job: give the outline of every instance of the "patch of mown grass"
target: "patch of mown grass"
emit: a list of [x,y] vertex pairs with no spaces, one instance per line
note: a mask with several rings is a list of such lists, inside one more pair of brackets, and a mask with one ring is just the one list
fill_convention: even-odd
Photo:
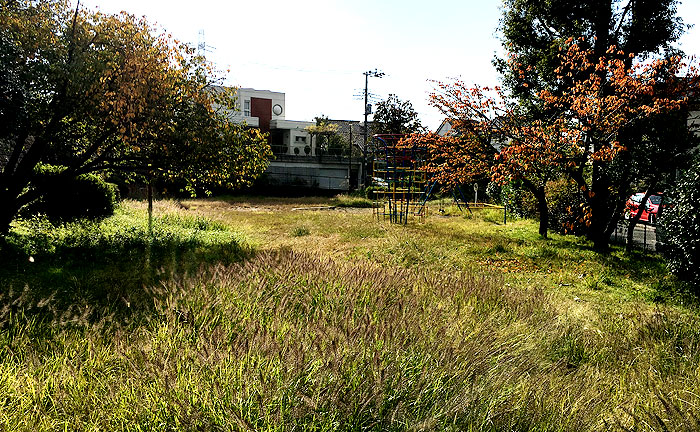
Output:
[[364,225],[352,224],[346,224],[340,231],[343,240],[356,243],[362,241],[366,241],[371,238],[384,238],[387,232],[386,228],[380,224],[376,223],[369,223]]
[[374,206],[374,204],[372,200],[365,197],[348,195],[336,195],[330,202],[337,207],[365,208],[370,208]]
[[[337,210],[317,211],[287,211],[296,206],[295,200],[271,201],[278,210],[272,210],[261,202],[256,203],[265,209],[254,211],[229,210],[217,200],[194,201],[200,212],[244,231],[258,248],[292,247],[299,250],[314,250],[341,259],[354,259],[359,256],[384,265],[418,266],[436,269],[469,269],[473,271],[504,273],[511,283],[519,284],[539,283],[571,296],[581,296],[580,290],[595,291],[602,301],[614,301],[617,296],[630,300],[657,301],[676,301],[677,296],[669,293],[679,291],[675,282],[656,284],[668,275],[662,259],[654,254],[638,254],[626,255],[622,249],[615,247],[609,255],[597,253],[586,239],[550,233],[550,239],[540,239],[535,221],[509,218],[505,226],[497,210],[475,210],[472,217],[449,217],[429,216],[422,222],[413,219],[407,226],[393,224],[373,218],[371,211],[342,212]],[[306,226],[315,235],[295,237],[289,234],[296,225]],[[604,278],[592,279],[604,272]]]

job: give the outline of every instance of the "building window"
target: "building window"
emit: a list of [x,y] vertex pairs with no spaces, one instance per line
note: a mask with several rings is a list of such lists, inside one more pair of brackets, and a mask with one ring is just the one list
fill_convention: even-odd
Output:
[[298,143],[306,143],[306,138],[308,137],[302,136],[296,136],[295,138],[295,142]]
[[249,100],[244,100],[244,116],[249,117],[250,117],[250,105],[251,101]]

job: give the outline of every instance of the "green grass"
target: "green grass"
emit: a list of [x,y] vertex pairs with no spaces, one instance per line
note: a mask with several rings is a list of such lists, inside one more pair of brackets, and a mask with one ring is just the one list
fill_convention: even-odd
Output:
[[366,208],[371,208],[374,204],[372,200],[364,197],[353,196],[343,195],[339,195],[335,197],[330,201],[336,206],[339,207]]
[[295,237],[299,237],[309,235],[310,233],[309,229],[305,226],[301,225],[297,226],[295,226],[292,231],[291,235]]
[[150,235],[145,208],[140,208],[134,203],[126,203],[119,207],[114,216],[100,221],[81,221],[55,225],[40,217],[14,222],[2,253],[3,265],[0,269],[0,281],[4,292],[26,291],[26,295],[40,302],[47,296],[55,298],[64,308],[75,304],[93,304],[105,307],[131,305],[151,302],[150,295],[143,289],[173,275],[197,271],[203,264],[236,262],[249,255],[251,250],[241,235],[222,224],[200,216],[187,214],[168,201],[160,204],[161,212],[155,216]]
[[294,211],[299,201],[234,199],[157,204],[153,242],[149,241],[143,203],[126,203],[115,216],[98,223],[53,227],[34,221],[14,226],[10,259],[0,274],[4,289],[0,298],[0,430],[515,430],[519,431],[614,430],[698,430],[700,399],[700,329],[696,305],[669,294],[677,286],[654,255],[625,255],[616,248],[607,256],[596,254],[584,240],[555,235],[549,240],[539,239],[534,221],[511,220],[505,225],[486,211],[472,216],[434,217],[402,227],[373,220],[371,211]]

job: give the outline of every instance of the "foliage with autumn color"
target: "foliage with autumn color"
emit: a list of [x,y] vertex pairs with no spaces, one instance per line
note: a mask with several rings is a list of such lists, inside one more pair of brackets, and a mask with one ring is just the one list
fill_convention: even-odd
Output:
[[214,186],[234,187],[249,183],[264,170],[269,147],[259,131],[247,130],[230,122],[228,112],[235,104],[235,91],[215,86],[217,78],[212,66],[190,48],[141,19],[128,14],[108,15],[79,8],[71,9],[68,1],[2,1],[0,5],[0,60],[2,67],[0,82],[0,202],[0,232],[5,233],[20,208],[39,197],[43,192],[33,182],[37,166],[44,164],[62,167],[64,177],[71,178],[85,173],[118,171],[168,179],[185,179],[188,188]]
[[[548,212],[544,190],[548,181],[565,174],[575,181],[585,197],[586,235],[601,249],[606,247],[610,233],[617,223],[628,187],[624,184],[616,184],[615,170],[620,169],[615,163],[621,154],[630,154],[630,148],[639,143],[623,140],[627,131],[640,126],[653,117],[686,109],[689,99],[700,86],[697,69],[685,65],[680,57],[628,64],[633,56],[610,46],[605,56],[595,57],[592,50],[582,48],[581,40],[570,39],[560,53],[560,66],[555,70],[562,85],[559,93],[543,89],[537,96],[549,117],[531,119],[499,88],[469,87],[460,81],[437,84],[437,91],[431,95],[431,102],[449,118],[453,129],[462,142],[480,141],[485,152],[474,157],[474,145],[445,145],[446,140],[435,140],[435,145],[443,148],[432,168],[450,171],[454,164],[469,166],[474,170],[485,170],[484,155],[492,151],[486,143],[501,143],[501,148],[491,166],[491,178],[501,184],[518,179],[537,197],[541,220],[540,234],[546,235]],[[508,61],[515,74],[531,73],[532,67],[520,64],[517,55],[513,54]],[[442,178],[457,177],[456,181],[467,182],[474,178],[474,174],[459,176],[463,171],[441,174]],[[453,159],[453,164],[445,163],[445,159]]]
[[562,64],[556,71],[561,80],[571,79],[571,84],[558,94],[545,90],[539,93],[545,107],[558,113],[558,118],[566,120],[566,133],[561,135],[561,140],[569,151],[564,165],[566,173],[575,181],[583,193],[588,211],[588,236],[600,250],[605,248],[622,212],[622,207],[628,194],[631,178],[619,175],[628,168],[616,163],[618,159],[637,154],[636,149],[644,144],[640,141],[625,139],[629,130],[644,126],[657,117],[687,109],[690,98],[697,94],[700,83],[697,67],[686,65],[681,57],[677,56],[646,62],[630,63],[626,60],[635,56],[610,47],[604,56],[594,57],[592,50],[581,49],[578,43],[570,39],[568,48],[562,56]]
[[506,52],[518,53],[519,63],[533,66],[522,74],[520,70],[513,70],[505,58],[494,58],[494,63],[501,75],[503,84],[526,110],[528,114],[537,117],[544,114],[537,95],[542,89],[557,90],[562,83],[555,71],[560,65],[559,49],[568,38],[584,36],[587,45],[598,55],[603,55],[612,44],[627,53],[635,53],[643,58],[648,55],[668,56],[680,52],[674,45],[687,28],[678,12],[679,0],[649,0],[641,1],[619,0],[588,0],[584,2],[577,0],[503,0],[499,28],[502,44]]
[[431,132],[424,134],[417,134],[407,135],[399,141],[398,147],[415,149],[419,150],[421,156],[426,158],[423,168],[431,175],[432,179],[443,185],[451,187],[483,179],[488,171],[493,155],[488,153],[484,147],[484,142],[472,136],[442,136]]

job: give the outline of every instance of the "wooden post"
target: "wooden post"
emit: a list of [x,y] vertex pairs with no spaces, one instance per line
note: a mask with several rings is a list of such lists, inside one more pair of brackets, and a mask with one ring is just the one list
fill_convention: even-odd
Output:
[[152,177],[149,176],[148,186],[147,190],[148,208],[148,235],[152,240],[153,230],[153,194],[152,181]]

